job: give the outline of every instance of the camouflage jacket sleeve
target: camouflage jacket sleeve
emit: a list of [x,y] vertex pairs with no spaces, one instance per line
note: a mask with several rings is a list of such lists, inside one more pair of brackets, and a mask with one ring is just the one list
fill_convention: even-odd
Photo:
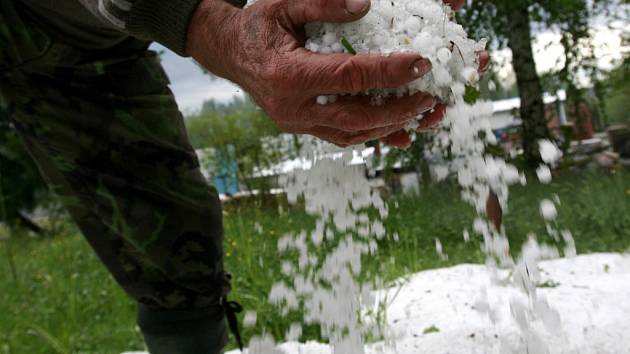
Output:
[[185,47],[188,24],[196,7],[201,0],[79,0],[85,7],[102,20],[127,33],[141,39],[157,41],[180,55],[185,55]]

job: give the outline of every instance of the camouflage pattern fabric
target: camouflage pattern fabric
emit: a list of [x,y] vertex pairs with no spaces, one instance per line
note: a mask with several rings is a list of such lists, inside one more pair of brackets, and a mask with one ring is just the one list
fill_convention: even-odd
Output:
[[130,38],[120,45],[103,51],[84,51],[74,48],[47,34],[45,27],[29,17],[13,0],[0,0],[0,102],[50,187],[59,195],[86,238],[115,279],[129,295],[140,303],[147,319],[152,309],[161,313],[168,310],[214,313],[215,321],[224,321],[220,301],[229,291],[229,280],[223,270],[223,234],[221,206],[216,191],[208,186],[200,171],[195,153],[188,140],[182,116],[168,87],[168,80],[155,53],[147,50],[148,43]]

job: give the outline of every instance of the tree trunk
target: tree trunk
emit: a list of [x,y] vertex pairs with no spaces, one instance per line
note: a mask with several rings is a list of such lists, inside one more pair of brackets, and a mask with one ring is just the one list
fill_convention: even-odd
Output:
[[533,167],[538,165],[541,159],[537,142],[542,139],[548,139],[550,135],[546,122],[542,86],[537,72],[533,55],[531,30],[528,9],[528,1],[520,0],[507,3],[509,20],[509,45],[513,53],[513,64],[516,75],[521,101],[520,114],[523,122],[522,129],[523,146],[526,162]]

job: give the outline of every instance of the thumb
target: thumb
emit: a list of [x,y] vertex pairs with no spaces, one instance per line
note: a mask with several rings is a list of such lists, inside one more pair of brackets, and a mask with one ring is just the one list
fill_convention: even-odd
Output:
[[452,9],[456,11],[460,10],[463,6],[465,2],[464,0],[444,0],[445,3],[451,6]]
[[349,22],[355,21],[366,15],[370,7],[370,0],[287,0],[287,14],[295,25],[302,25],[309,22],[330,22],[334,23]]

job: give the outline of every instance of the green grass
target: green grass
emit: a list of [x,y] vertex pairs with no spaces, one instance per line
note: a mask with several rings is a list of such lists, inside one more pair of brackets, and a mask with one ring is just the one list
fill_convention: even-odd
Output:
[[[0,353],[22,354],[57,353],[119,353],[125,350],[143,349],[142,338],[135,325],[135,309],[133,304],[116,285],[83,239],[73,227],[69,227],[57,237],[38,239],[15,236],[10,242],[17,268],[18,281],[14,281],[6,254],[6,241],[0,246]],[[515,253],[529,232],[537,233],[540,240],[552,242],[545,234],[545,226],[538,212],[538,201],[558,192],[562,202],[558,225],[573,232],[579,253],[625,251],[630,247],[630,174],[608,176],[581,174],[567,174],[549,186],[533,184],[525,188],[514,188],[505,222]],[[366,259],[365,274],[377,274],[387,282],[414,272],[466,262],[481,262],[483,258],[477,237],[468,243],[463,243],[462,230],[469,228],[474,215],[466,204],[460,201],[457,189],[448,185],[440,185],[422,193],[420,197],[389,197],[391,216],[386,223],[389,231],[398,233],[400,242],[381,241],[379,253]],[[225,210],[226,250],[226,268],[234,274],[233,299],[240,301],[246,309],[257,311],[260,328],[280,339],[292,322],[299,321],[299,314],[292,314],[290,319],[281,319],[265,301],[271,285],[279,279],[280,263],[275,251],[278,238],[285,233],[312,227],[313,220],[297,210],[273,201],[265,204],[230,205]],[[435,251],[435,238],[440,238],[448,261],[441,261]],[[305,328],[303,339],[318,339],[318,328]],[[245,340],[262,330],[244,329]],[[263,228],[256,229],[256,222]]]
[[116,353],[119,349],[141,347],[142,339],[133,322],[135,307],[117,286],[84,240],[74,231],[68,236],[49,239],[29,239],[24,237],[16,238],[11,241],[17,267],[18,282],[11,275],[4,254],[0,263],[0,348],[0,353]]

